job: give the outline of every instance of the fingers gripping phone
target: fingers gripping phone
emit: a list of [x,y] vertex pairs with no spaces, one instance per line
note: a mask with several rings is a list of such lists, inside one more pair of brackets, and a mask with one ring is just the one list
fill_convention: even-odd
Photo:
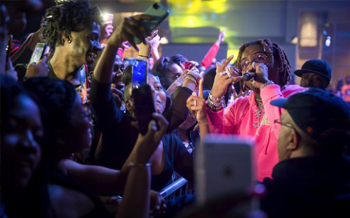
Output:
[[139,87],[135,89],[133,89],[132,93],[134,104],[134,108],[135,116],[138,122],[139,132],[143,135],[147,134],[149,122],[152,120],[152,115],[155,111],[155,107],[153,97],[152,91],[149,85],[145,84],[145,85]]
[[43,56],[49,52],[49,47],[44,43],[37,43],[33,52],[30,60],[28,64],[30,64],[34,62],[37,63],[43,58]]
[[132,84],[133,88],[132,95],[134,103],[134,108],[135,116],[138,122],[139,130],[142,135],[146,134],[148,130],[148,124],[152,119],[152,115],[155,111],[155,106],[154,102],[153,95],[151,88],[147,83],[147,78],[148,64],[147,60],[143,59],[134,59],[132,62]]
[[[157,28],[160,24],[163,20],[164,21],[169,14],[169,10],[168,10],[162,5],[158,3],[155,3],[147,9],[144,13],[145,15],[149,15],[153,17],[153,19],[151,20],[146,20],[142,22],[142,25],[146,28],[151,32]],[[134,41],[137,45],[138,44],[142,41],[136,37],[135,36]]]

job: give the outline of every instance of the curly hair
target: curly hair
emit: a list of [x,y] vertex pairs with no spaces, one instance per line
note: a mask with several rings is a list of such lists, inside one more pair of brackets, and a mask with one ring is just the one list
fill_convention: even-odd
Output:
[[69,126],[71,121],[73,111],[77,97],[77,93],[75,90],[74,86],[67,81],[64,80],[52,79],[45,77],[38,77],[27,80],[23,83],[24,87],[35,96],[38,100],[40,104],[43,115],[43,119],[45,124],[45,131],[49,131],[44,134],[49,135],[52,139],[54,133],[58,128]]
[[43,38],[53,51],[56,46],[63,45],[61,38],[61,33],[66,30],[65,35],[67,39],[72,31],[81,31],[86,28],[90,26],[92,22],[96,22],[100,25],[102,24],[102,20],[99,9],[96,7],[90,7],[87,0],[78,0],[74,1],[65,1],[58,4],[48,9],[45,14],[45,22],[46,26],[43,31]]
[[161,57],[154,65],[152,71],[154,74],[154,75],[158,76],[162,85],[166,90],[171,84],[167,84],[169,83],[166,81],[166,75],[168,75],[172,73],[170,69],[170,66],[177,63],[172,61],[169,57]]
[[243,52],[244,52],[245,48],[251,45],[255,45],[258,44],[262,46],[271,61],[273,56],[274,60],[278,63],[278,73],[280,74],[279,81],[274,81],[276,82],[282,87],[286,85],[290,81],[291,77],[290,75],[291,73],[291,67],[288,59],[286,54],[282,48],[276,43],[274,43],[268,39],[260,39],[255,41],[249,42],[245,44],[240,47],[236,62],[235,61],[235,66],[237,67],[239,71],[241,71],[241,67],[239,63],[241,62]]

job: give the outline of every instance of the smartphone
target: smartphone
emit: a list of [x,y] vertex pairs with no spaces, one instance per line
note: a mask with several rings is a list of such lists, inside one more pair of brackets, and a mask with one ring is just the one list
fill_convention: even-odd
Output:
[[132,95],[134,106],[134,110],[136,119],[138,122],[139,132],[143,135],[147,134],[149,122],[152,120],[152,115],[155,111],[155,105],[153,97],[152,91],[149,85],[146,84],[134,89],[133,88]]
[[[162,5],[158,3],[155,3],[147,9],[144,13],[145,15],[149,15],[153,17],[154,17],[154,19],[145,21],[141,24],[151,32],[157,28],[160,24],[160,23],[166,19],[169,14],[169,10],[168,10]],[[136,37],[134,37],[134,41],[137,45],[138,44],[142,41]]]
[[37,43],[33,52],[30,60],[28,64],[30,64],[34,62],[37,63],[42,59],[45,53],[46,50],[46,53],[48,49],[46,47],[45,43]]
[[197,151],[195,158],[195,178],[198,191],[197,200],[198,204],[203,204],[209,200],[222,197],[226,195],[241,192],[248,192],[256,182],[254,155],[254,143],[252,138],[248,137],[233,135],[222,135],[208,134],[203,140],[202,144],[197,146]]
[[144,59],[133,59],[132,62],[132,82],[133,88],[138,88],[146,84],[147,84],[147,80],[148,64],[148,60]]

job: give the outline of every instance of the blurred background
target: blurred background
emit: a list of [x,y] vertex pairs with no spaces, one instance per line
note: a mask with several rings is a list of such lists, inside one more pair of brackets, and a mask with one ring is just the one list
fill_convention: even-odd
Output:
[[[97,4],[106,18],[108,12],[113,14],[113,25],[115,29],[124,17],[144,12],[153,2],[159,2],[170,10],[170,15],[161,25],[159,30],[162,41],[160,52],[162,56],[169,56],[179,53],[191,60],[200,61],[215,41],[220,31],[225,27],[226,33],[225,41],[221,46],[217,58],[218,62],[231,54],[237,55],[239,47],[246,42],[261,38],[268,38],[282,46],[287,54],[292,66],[292,70],[299,69],[306,60],[314,58],[324,59],[330,64],[333,70],[332,87],[334,88],[338,79],[343,79],[346,75],[350,75],[350,0],[163,0],[159,1],[149,0],[89,0],[93,4]],[[24,34],[15,35],[14,38],[23,41],[28,34],[39,29],[41,17],[44,15],[44,8],[40,13],[29,14],[27,28]],[[128,49],[124,57],[134,57],[138,54],[132,49]],[[55,0],[46,0],[45,9],[55,4]]]

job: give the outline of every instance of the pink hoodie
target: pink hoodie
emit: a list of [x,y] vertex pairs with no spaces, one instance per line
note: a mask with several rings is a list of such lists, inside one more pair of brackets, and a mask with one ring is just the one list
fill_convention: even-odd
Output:
[[226,108],[218,112],[207,110],[208,115],[209,127],[211,133],[235,134],[242,135],[251,136],[255,139],[256,143],[255,151],[257,168],[256,171],[258,180],[261,181],[266,177],[271,177],[273,168],[279,161],[277,147],[277,139],[279,134],[280,126],[275,129],[274,120],[280,119],[282,112],[280,108],[270,105],[270,101],[276,99],[284,97],[285,98],[289,97],[291,94],[305,90],[306,89],[296,85],[288,85],[282,92],[279,85],[271,84],[262,89],[260,94],[264,106],[260,118],[256,115],[257,107],[255,100],[255,94],[253,93],[248,96],[239,98],[234,101]]

